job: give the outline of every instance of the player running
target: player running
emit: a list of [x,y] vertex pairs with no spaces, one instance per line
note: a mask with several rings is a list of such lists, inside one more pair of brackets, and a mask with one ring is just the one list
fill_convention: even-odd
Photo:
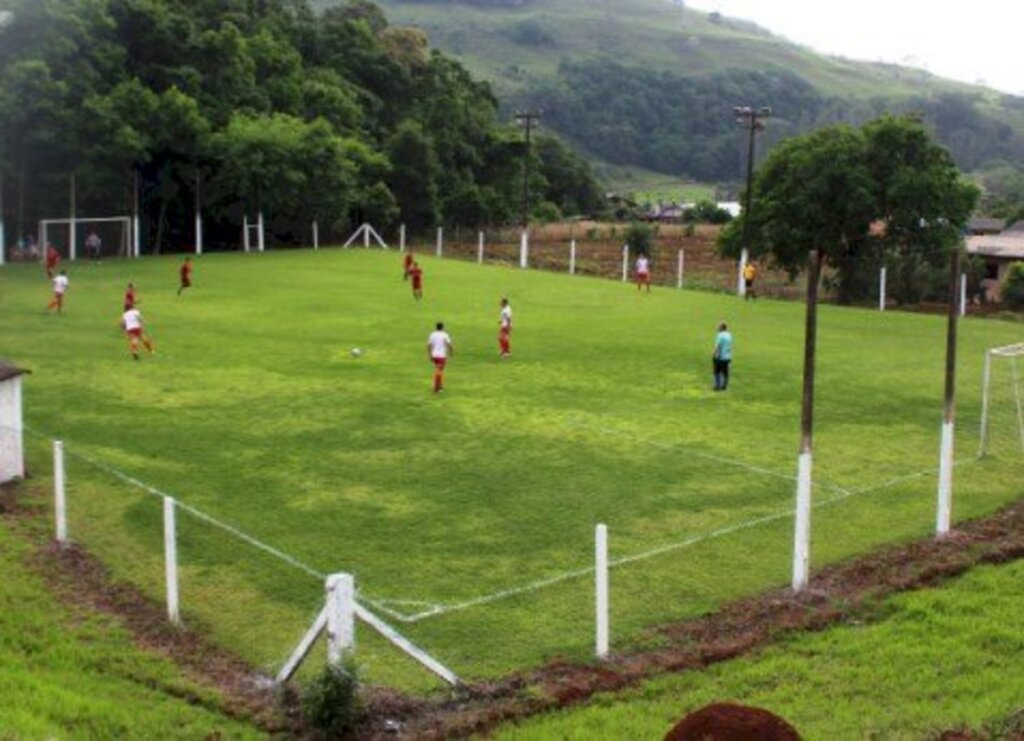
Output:
[[53,291],[53,297],[47,307],[47,313],[54,308],[58,314],[63,313],[64,297],[69,285],[69,281],[65,270],[61,270],[59,275],[52,279]]
[[727,323],[723,322],[719,325],[715,340],[713,356],[714,386],[714,391],[724,391],[728,388],[730,366],[732,357],[733,337],[728,330]]
[[124,298],[124,304],[123,311],[127,311],[134,308],[138,300],[136,290],[133,282],[128,282]]
[[641,254],[636,261],[635,268],[635,274],[638,292],[645,285],[648,293],[651,291],[651,287],[650,266],[649,261],[646,255]]
[[179,297],[184,290],[192,286],[191,279],[193,266],[192,264],[191,257],[185,257],[179,269],[180,283],[177,293]]
[[754,264],[748,262],[743,269],[743,277],[745,285],[745,300],[756,299],[756,292],[754,288],[755,280],[757,276],[757,269]]
[[410,276],[411,270],[414,264],[414,256],[411,250],[405,254],[403,264],[403,279],[408,280]]
[[134,360],[139,360],[139,344],[142,343],[151,355],[155,352],[154,346],[148,337],[144,333],[142,316],[139,310],[135,308],[131,308],[124,311],[122,318],[122,326],[126,334],[128,340],[130,352]]
[[510,337],[512,326],[512,311],[507,298],[502,298],[499,325],[500,325],[499,336],[500,358],[508,358],[510,355]]
[[409,275],[411,276],[413,296],[417,301],[421,300],[423,296],[422,283],[422,278],[423,272],[418,263],[414,261],[410,270],[409,271]]
[[446,365],[447,359],[455,353],[450,335],[445,331],[443,322],[437,322],[435,331],[430,334],[428,338],[427,348],[428,356],[434,365],[434,393],[443,393],[443,375]]
[[53,245],[47,242],[45,258],[45,265],[47,277],[51,281],[54,277],[54,273],[61,261],[61,257],[59,253]]

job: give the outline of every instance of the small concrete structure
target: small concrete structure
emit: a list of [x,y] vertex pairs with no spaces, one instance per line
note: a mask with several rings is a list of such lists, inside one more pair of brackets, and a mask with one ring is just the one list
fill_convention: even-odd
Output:
[[982,285],[986,292],[986,300],[997,301],[1001,300],[1001,288],[1013,263],[1024,261],[1024,231],[1007,230],[997,235],[969,236],[965,242],[968,254],[981,256],[985,263],[985,274]]
[[7,361],[0,359],[0,484],[25,477],[22,405],[22,376],[29,371],[17,367]]

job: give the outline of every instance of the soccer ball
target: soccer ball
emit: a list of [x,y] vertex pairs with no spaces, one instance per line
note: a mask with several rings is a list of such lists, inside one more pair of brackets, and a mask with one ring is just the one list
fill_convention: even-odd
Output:
[[355,358],[361,357],[363,355],[363,351],[359,348],[352,348],[350,352],[351,356]]

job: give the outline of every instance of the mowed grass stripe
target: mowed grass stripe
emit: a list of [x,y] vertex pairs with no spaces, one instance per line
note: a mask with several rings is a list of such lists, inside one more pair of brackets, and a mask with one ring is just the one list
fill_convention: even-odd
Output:
[[[0,353],[32,368],[25,395],[30,424],[279,548],[321,571],[352,570],[370,598],[449,604],[590,566],[593,525],[601,520],[611,527],[613,557],[636,554],[783,510],[790,505],[798,429],[804,310],[796,304],[664,289],[647,296],[617,282],[427,258],[424,302],[413,302],[396,253],[350,250],[206,256],[197,261],[195,288],[176,299],[176,260],[168,257],[72,266],[68,316],[44,316],[47,287],[36,266],[7,266],[0,274]],[[941,409],[944,330],[943,318],[825,307],[821,314],[815,469],[822,496],[873,485],[935,465]],[[589,641],[589,585],[584,582],[409,627],[413,636],[469,674],[502,671],[563,651],[581,655]],[[656,601],[620,585],[614,601],[626,632],[786,578],[791,522],[782,522],[628,568],[659,586]],[[934,481],[924,477],[835,505],[862,528],[843,531],[841,542],[814,542],[816,564],[930,528]],[[959,452],[972,454],[975,446],[983,349],[1020,339],[1020,325],[969,320],[962,325]],[[958,481],[957,517],[986,512],[1019,495],[1020,461],[996,459],[974,467]],[[135,279],[159,354],[136,363],[129,361],[117,326],[124,283]],[[432,396],[425,340],[436,320],[444,320],[457,343],[444,397]],[[711,338],[718,321],[729,320],[737,338],[733,385],[725,395],[710,392]],[[159,533],[141,538],[115,506],[103,522],[112,549],[123,538],[144,549],[158,546]],[[499,297],[508,295],[515,311],[512,360],[497,360],[497,318]],[[292,575],[262,576],[266,609],[289,610],[286,586]],[[229,571],[243,552],[226,543],[206,572]],[[531,640],[493,646],[512,627]],[[275,641],[260,657],[269,662],[281,650]],[[47,465],[40,449],[35,468]]]

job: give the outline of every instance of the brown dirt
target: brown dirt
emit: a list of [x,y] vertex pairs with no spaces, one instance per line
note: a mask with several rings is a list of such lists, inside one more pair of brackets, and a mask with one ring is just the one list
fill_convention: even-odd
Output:
[[790,724],[767,710],[728,703],[710,704],[690,714],[683,719],[666,734],[665,741],[799,741],[800,736]]

